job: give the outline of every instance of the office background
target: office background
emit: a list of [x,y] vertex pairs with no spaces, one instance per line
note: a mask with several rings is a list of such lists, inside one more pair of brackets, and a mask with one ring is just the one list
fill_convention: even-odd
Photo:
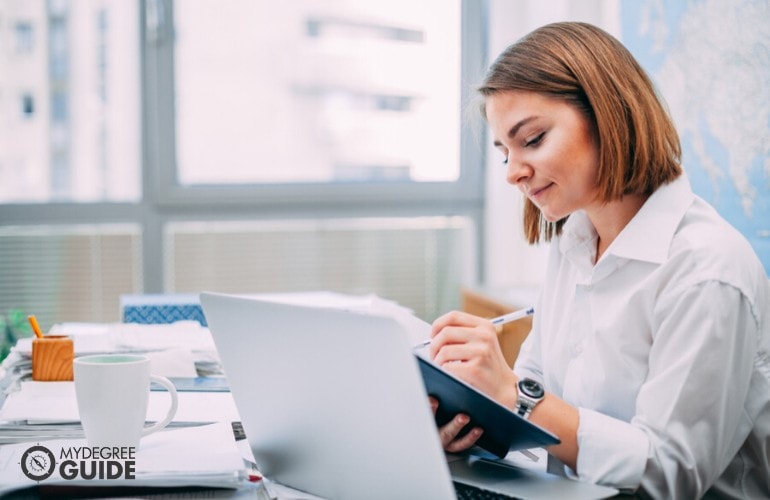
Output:
[[535,27],[556,20],[584,20],[603,27],[626,42],[655,78],[683,134],[686,168],[695,188],[747,235],[768,269],[770,258],[770,2],[746,0],[727,6],[712,0],[673,2],[486,0],[363,1],[159,0],[3,0],[0,4],[0,316],[15,308],[37,315],[44,327],[60,321],[118,321],[120,294],[220,291],[240,293],[315,290],[378,294],[412,308],[426,321],[459,304],[459,286],[483,283],[491,287],[536,287],[542,278],[546,246],[528,247],[520,233],[520,195],[507,184],[499,156],[490,146],[472,102],[472,87],[490,60],[507,45]]

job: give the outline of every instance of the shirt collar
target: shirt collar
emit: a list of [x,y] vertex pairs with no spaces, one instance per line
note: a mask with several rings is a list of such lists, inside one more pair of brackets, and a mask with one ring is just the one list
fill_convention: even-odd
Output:
[[[660,186],[648,199],[637,213],[608,248],[607,253],[618,257],[661,264],[667,258],[674,234],[682,219],[695,198],[685,173],[667,185]],[[592,245],[593,255],[595,251],[596,232],[586,214],[582,210],[571,214],[565,225],[558,245],[564,255],[581,245]]]

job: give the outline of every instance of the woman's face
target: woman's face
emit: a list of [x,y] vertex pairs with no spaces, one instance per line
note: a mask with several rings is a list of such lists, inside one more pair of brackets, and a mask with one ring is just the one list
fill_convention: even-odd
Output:
[[555,222],[580,209],[587,209],[597,203],[597,193],[598,144],[592,125],[577,108],[563,101],[533,92],[517,91],[504,91],[486,98],[486,116],[494,136],[494,144],[503,154],[507,169],[507,181],[518,187],[541,211],[547,221]]

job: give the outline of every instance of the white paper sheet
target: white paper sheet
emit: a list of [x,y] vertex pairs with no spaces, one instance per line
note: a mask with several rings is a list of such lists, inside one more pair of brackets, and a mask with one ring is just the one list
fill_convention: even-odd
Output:
[[[243,459],[234,439],[230,424],[219,423],[205,426],[162,431],[143,438],[135,457],[135,479],[93,480],[76,479],[64,480],[59,473],[60,467],[54,467],[52,475],[38,484],[42,485],[61,484],[72,486],[202,486],[236,488],[245,484],[247,472]],[[18,443],[0,447],[0,495],[16,489],[34,486],[35,482],[25,476],[20,465],[24,452],[36,443]],[[88,446],[84,439],[69,440],[53,440],[40,443],[53,453],[56,463],[60,465],[64,451]]]
[[[26,381],[21,383],[21,389],[9,395],[0,412],[0,420],[25,421],[32,423],[76,422],[80,420],[75,393],[74,382],[40,382]],[[240,417],[230,392],[178,392],[179,403],[174,422],[226,422],[239,421]],[[150,394],[147,421],[161,421],[168,410],[169,396],[165,391],[152,391]]]

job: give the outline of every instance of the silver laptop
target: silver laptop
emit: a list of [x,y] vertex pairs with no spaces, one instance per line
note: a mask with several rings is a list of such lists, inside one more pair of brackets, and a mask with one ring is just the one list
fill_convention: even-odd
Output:
[[456,499],[455,481],[519,498],[603,498],[616,494],[616,490],[578,482],[545,473],[504,466],[483,460],[462,458],[449,461],[443,452],[420,373],[407,334],[394,319],[355,312],[271,302],[244,297],[203,292],[200,300],[221,360],[251,448],[261,472],[273,481],[328,499]]

